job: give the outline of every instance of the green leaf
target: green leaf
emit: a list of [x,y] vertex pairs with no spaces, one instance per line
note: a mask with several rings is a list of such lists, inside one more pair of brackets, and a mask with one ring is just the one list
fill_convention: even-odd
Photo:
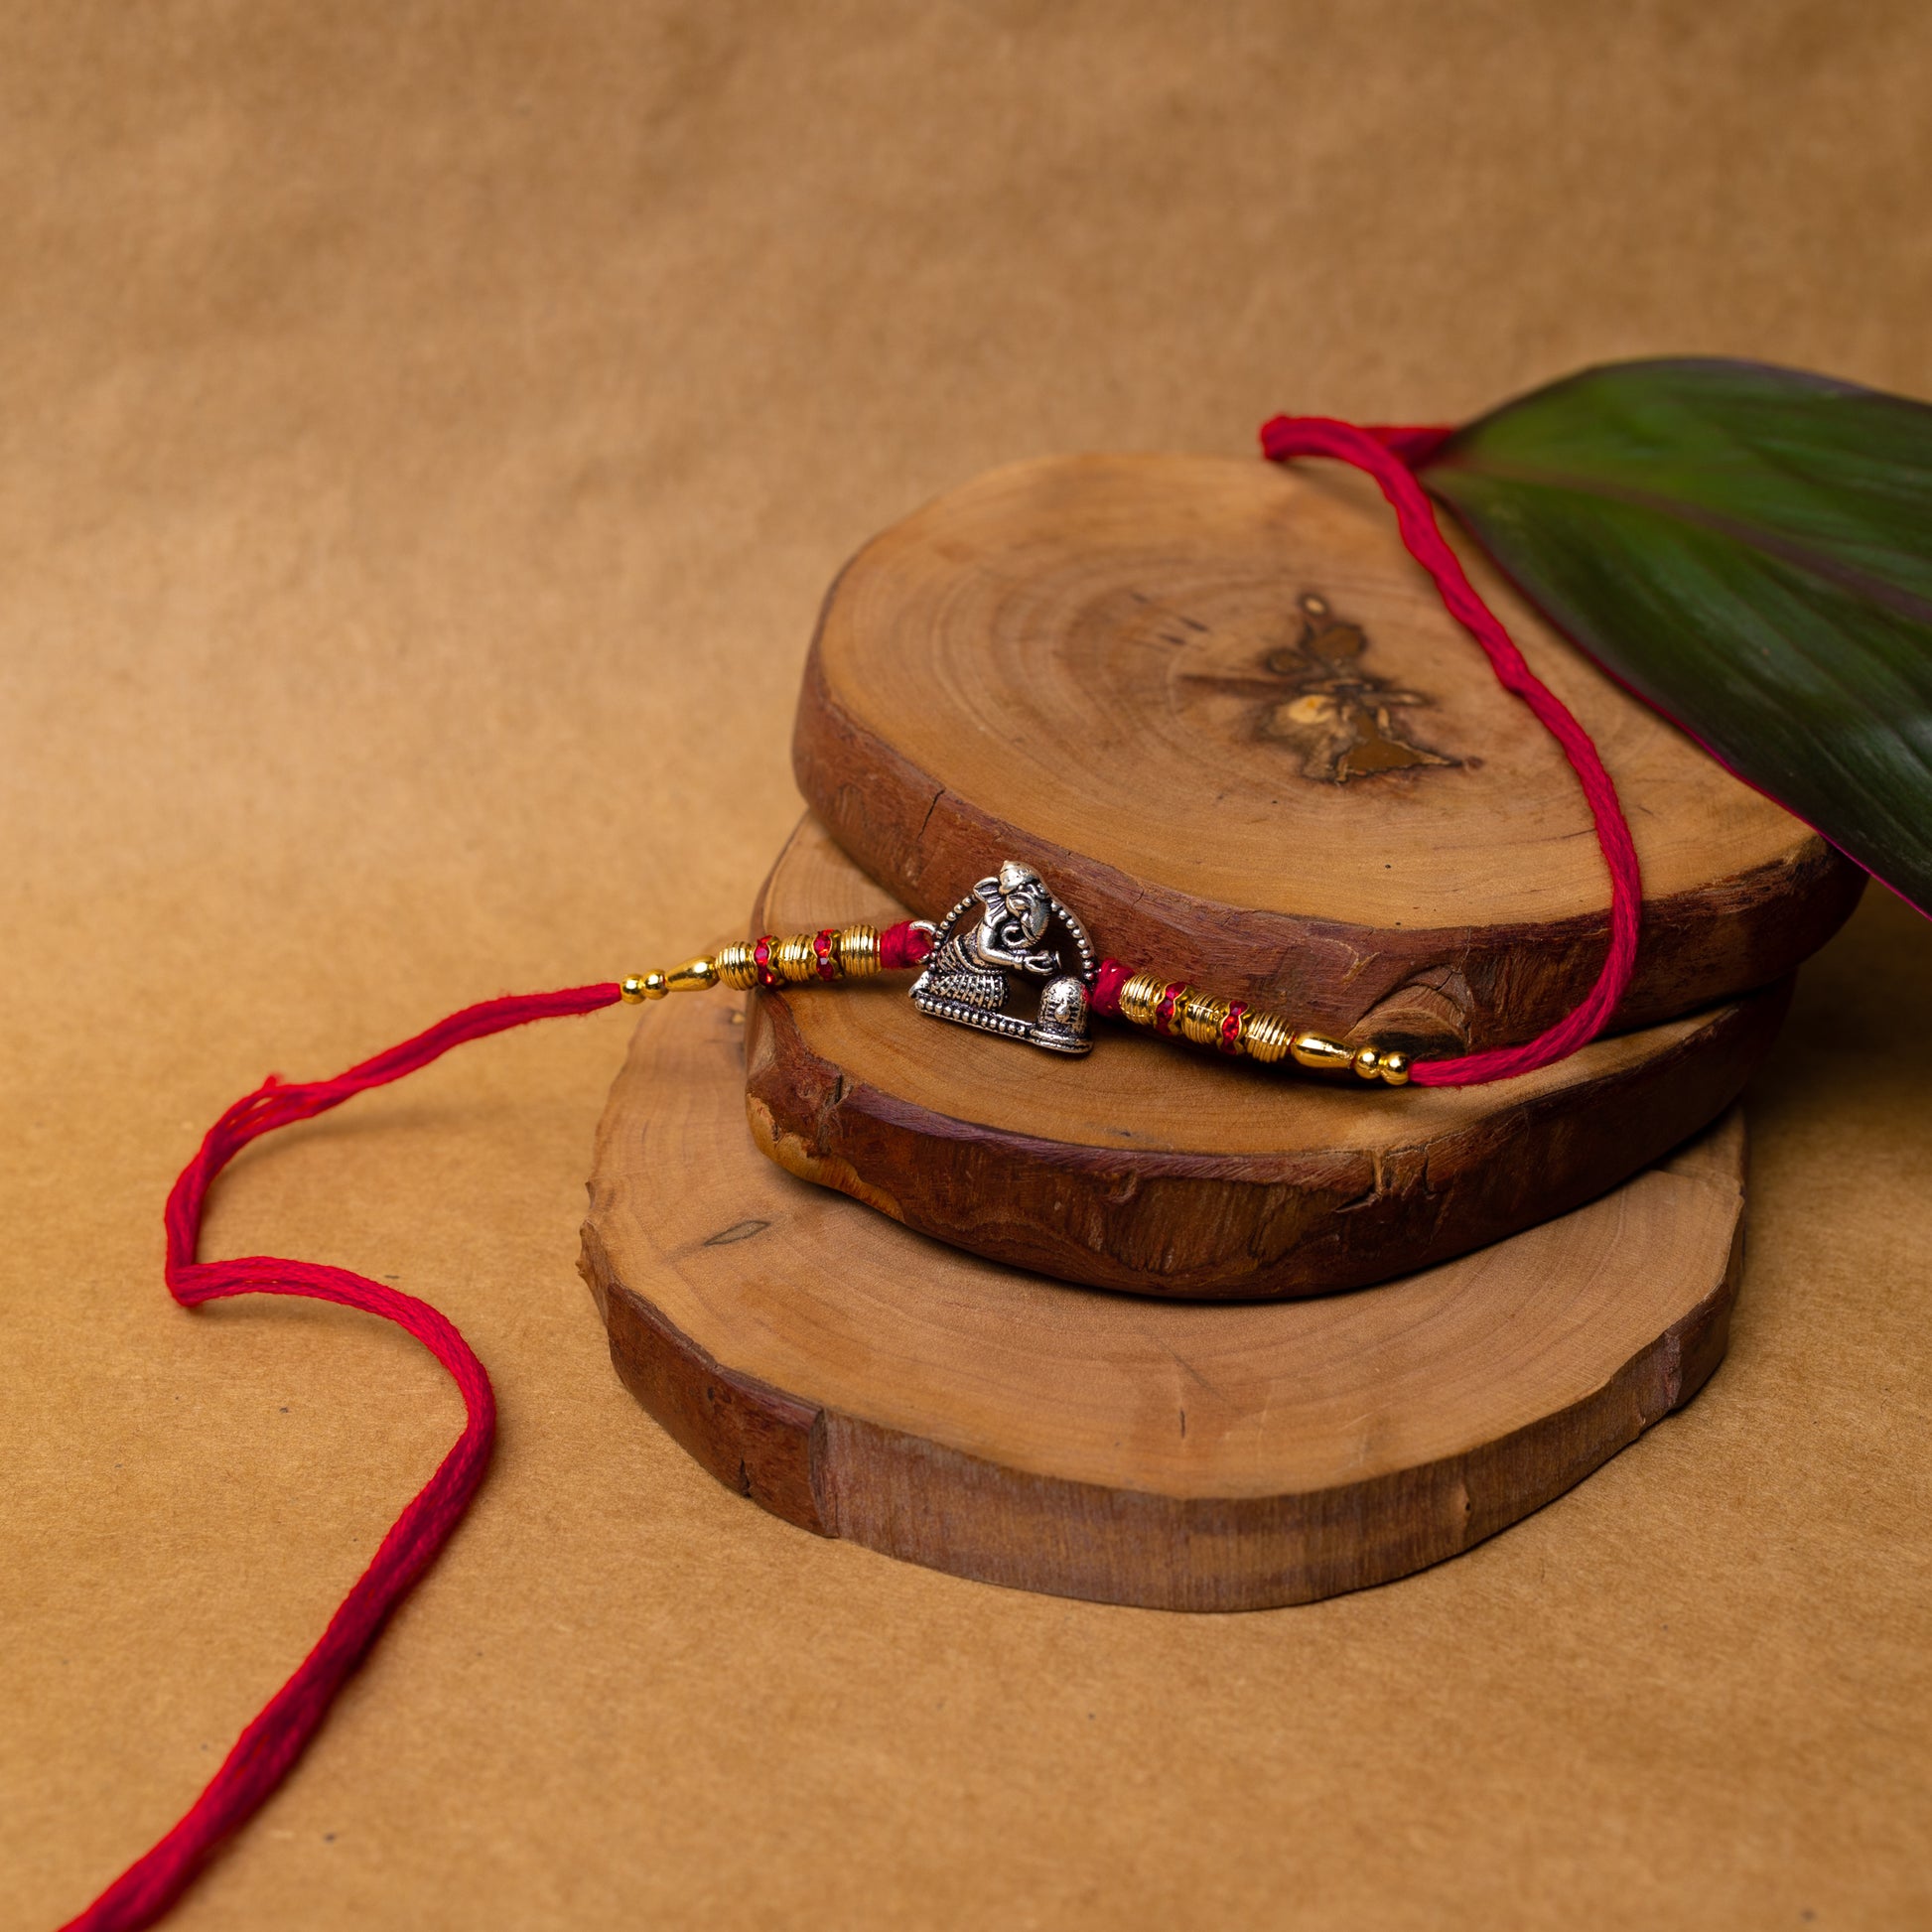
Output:
[[1680,359],[1632,362],[1591,369],[1508,404],[1457,432],[1419,467],[1419,475],[1533,603],[1613,675],[1691,733],[1733,771],[1786,806],[1921,909],[1932,907],[1932,406],[1798,371],[1736,361]]

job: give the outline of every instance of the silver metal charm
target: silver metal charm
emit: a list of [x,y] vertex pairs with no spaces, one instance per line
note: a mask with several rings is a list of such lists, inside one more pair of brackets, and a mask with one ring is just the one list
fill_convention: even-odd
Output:
[[[1046,889],[1036,870],[1008,860],[996,876],[983,879],[931,930],[933,951],[909,992],[914,1004],[927,1015],[1063,1053],[1078,1054],[1091,1050],[1086,1022],[1097,968],[1092,945],[1080,920]],[[1040,985],[1035,1017],[1027,1019],[1020,1010],[1034,985]],[[977,907],[981,915],[976,926],[961,930],[961,921]],[[1056,926],[1061,944],[1052,943]]]

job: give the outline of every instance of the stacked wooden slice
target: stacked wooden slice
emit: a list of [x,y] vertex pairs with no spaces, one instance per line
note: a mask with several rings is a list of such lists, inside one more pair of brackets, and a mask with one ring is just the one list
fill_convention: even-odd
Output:
[[[1231,1061],[1114,1027],[1079,1060],[930,1020],[890,980],[755,994],[746,1015],[680,1003],[647,1015],[601,1136],[585,1258],[625,1381],[706,1465],[789,1520],[971,1577],[1127,1602],[1213,1609],[1295,1601],[1387,1579],[1466,1547],[1567,1487],[1697,1388],[1722,1354],[1742,1210],[1742,1129],[1730,1105],[1775,1034],[1793,970],[1850,912],[1861,879],[1830,848],[1602,679],[1486,574],[1476,573],[1530,659],[1592,733],[1618,785],[1645,871],[1644,946],[1615,1033],[1552,1069],[1483,1088],[1387,1090]],[[1345,482],[1235,462],[1152,457],[1063,460],[996,474],[936,502],[869,545],[834,586],[809,661],[794,750],[810,815],[779,857],[755,914],[755,932],[941,913],[1007,858],[1035,867],[1109,952],[1350,1040],[1396,1041],[1424,1058],[1533,1036],[1584,995],[1606,945],[1605,878],[1574,775],[1408,563],[1380,505]]]

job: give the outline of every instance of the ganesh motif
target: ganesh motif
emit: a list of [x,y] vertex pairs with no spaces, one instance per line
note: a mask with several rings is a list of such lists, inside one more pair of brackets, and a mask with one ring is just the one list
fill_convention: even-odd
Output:
[[[915,1006],[931,1016],[1071,1054],[1088,1051],[1087,1019],[1094,968],[1092,947],[1080,922],[1052,896],[1035,868],[1007,860],[996,876],[979,881],[932,932],[933,949],[910,994]],[[1024,995],[1036,983],[1040,987],[1033,1018],[1023,1017]],[[978,923],[967,928],[963,922],[977,905]]]

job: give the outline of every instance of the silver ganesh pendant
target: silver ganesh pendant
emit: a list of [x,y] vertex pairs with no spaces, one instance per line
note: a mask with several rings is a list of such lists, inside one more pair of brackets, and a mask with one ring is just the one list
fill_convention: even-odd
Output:
[[[1062,1053],[1081,1054],[1091,1050],[1087,1028],[1091,992],[1097,969],[1091,942],[1079,919],[1049,892],[1033,868],[1008,860],[996,876],[982,880],[931,929],[932,951],[909,991],[912,1002],[926,1015]],[[1038,998],[1032,1018],[1023,1011],[1035,984]],[[977,907],[978,924],[962,929],[962,922]]]

